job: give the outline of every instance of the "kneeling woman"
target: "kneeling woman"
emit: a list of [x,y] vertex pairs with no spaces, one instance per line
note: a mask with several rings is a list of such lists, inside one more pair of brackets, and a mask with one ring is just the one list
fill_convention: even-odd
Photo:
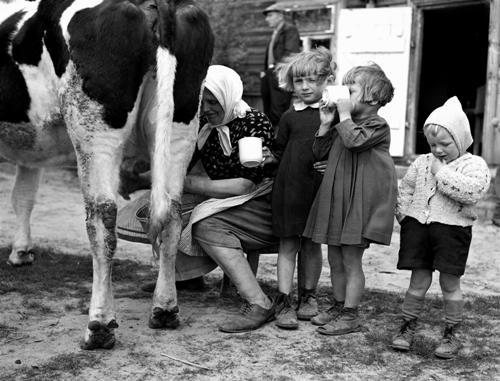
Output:
[[[270,195],[270,186],[266,187],[267,191],[259,192],[259,186],[266,176],[264,168],[260,166],[251,168],[244,167],[239,160],[238,140],[244,137],[254,136],[262,139],[263,146],[271,148],[273,143],[273,127],[264,114],[250,107],[242,100],[243,86],[239,75],[232,69],[219,65],[212,65],[208,70],[201,104],[202,124],[198,138],[193,167],[185,179],[184,188],[185,195],[193,194],[212,199],[219,199],[213,211],[224,210],[215,214],[209,212],[204,214],[203,218],[192,225],[192,238],[222,269],[232,280],[241,296],[246,302],[239,316],[222,324],[220,330],[226,332],[243,332],[258,328],[273,317],[272,302],[261,289],[243,253],[277,244],[277,238],[272,235]],[[249,194],[255,194],[255,197],[245,197]]]
[[[258,111],[250,108],[241,100],[243,88],[239,77],[233,70],[220,66],[211,66],[208,72],[202,102],[202,114],[208,122],[200,131],[198,145],[201,167],[208,177],[190,173],[185,181],[185,192],[201,193],[211,197],[227,197],[252,192],[263,179],[265,175],[263,167],[246,168],[239,163],[238,140],[248,136],[257,136],[263,138],[263,146],[271,147],[273,130],[268,118]],[[251,199],[244,203],[208,217],[193,225],[193,237],[203,249],[222,269],[232,280],[245,303],[239,316],[220,325],[219,330],[227,332],[242,332],[258,328],[274,316],[271,300],[262,291],[245,257],[244,252],[261,249],[277,242],[276,238],[272,235],[270,193]]]

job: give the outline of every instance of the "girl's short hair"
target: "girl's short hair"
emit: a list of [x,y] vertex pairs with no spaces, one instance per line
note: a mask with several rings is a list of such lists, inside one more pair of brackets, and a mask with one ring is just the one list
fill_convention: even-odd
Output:
[[365,103],[376,102],[381,106],[383,106],[392,100],[394,93],[394,88],[391,82],[387,77],[382,69],[375,63],[371,63],[367,65],[357,66],[350,69],[344,76],[342,82],[343,85],[355,84],[357,78],[362,88],[362,97],[361,101]]
[[335,80],[335,75],[337,67],[336,63],[332,59],[332,55],[330,51],[324,47],[319,47],[315,49],[294,54],[286,58],[284,62],[277,65],[276,70],[278,74],[279,86],[284,89],[290,92],[294,91],[293,82],[293,78],[295,77],[316,75],[320,78],[326,79],[330,74]]

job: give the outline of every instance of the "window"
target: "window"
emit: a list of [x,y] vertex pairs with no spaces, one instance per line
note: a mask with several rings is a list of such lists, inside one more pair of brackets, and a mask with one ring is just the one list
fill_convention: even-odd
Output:
[[308,0],[306,1],[286,1],[281,3],[285,8],[287,13],[298,28],[302,42],[305,51],[322,46],[332,50],[334,42],[333,39],[335,31],[336,11],[337,9],[336,0]]
[[334,24],[334,14],[333,7],[329,6],[315,9],[293,10],[292,13],[292,18],[294,21],[301,34],[333,32]]

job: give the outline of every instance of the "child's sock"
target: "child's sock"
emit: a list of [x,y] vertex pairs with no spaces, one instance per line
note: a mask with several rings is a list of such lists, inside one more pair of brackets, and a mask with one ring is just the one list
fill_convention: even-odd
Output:
[[411,320],[416,319],[419,317],[424,304],[425,297],[420,297],[413,294],[407,292],[403,304],[402,309],[402,313],[403,319],[407,320]]
[[462,321],[463,311],[463,307],[464,303],[463,300],[446,300],[445,298],[444,303],[445,322],[447,326],[454,326],[458,324]]

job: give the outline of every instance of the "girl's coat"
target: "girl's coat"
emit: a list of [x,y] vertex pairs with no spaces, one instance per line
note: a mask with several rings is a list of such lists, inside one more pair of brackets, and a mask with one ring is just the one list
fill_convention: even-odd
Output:
[[329,150],[328,162],[322,183],[314,201],[307,223],[304,234],[315,242],[337,246],[344,245],[366,245],[371,242],[389,245],[392,233],[397,193],[397,179],[393,161],[389,153],[390,139],[390,127],[384,119],[376,114],[365,119],[354,122],[350,119],[337,124],[325,135],[316,137],[313,148],[316,158],[324,157]]

